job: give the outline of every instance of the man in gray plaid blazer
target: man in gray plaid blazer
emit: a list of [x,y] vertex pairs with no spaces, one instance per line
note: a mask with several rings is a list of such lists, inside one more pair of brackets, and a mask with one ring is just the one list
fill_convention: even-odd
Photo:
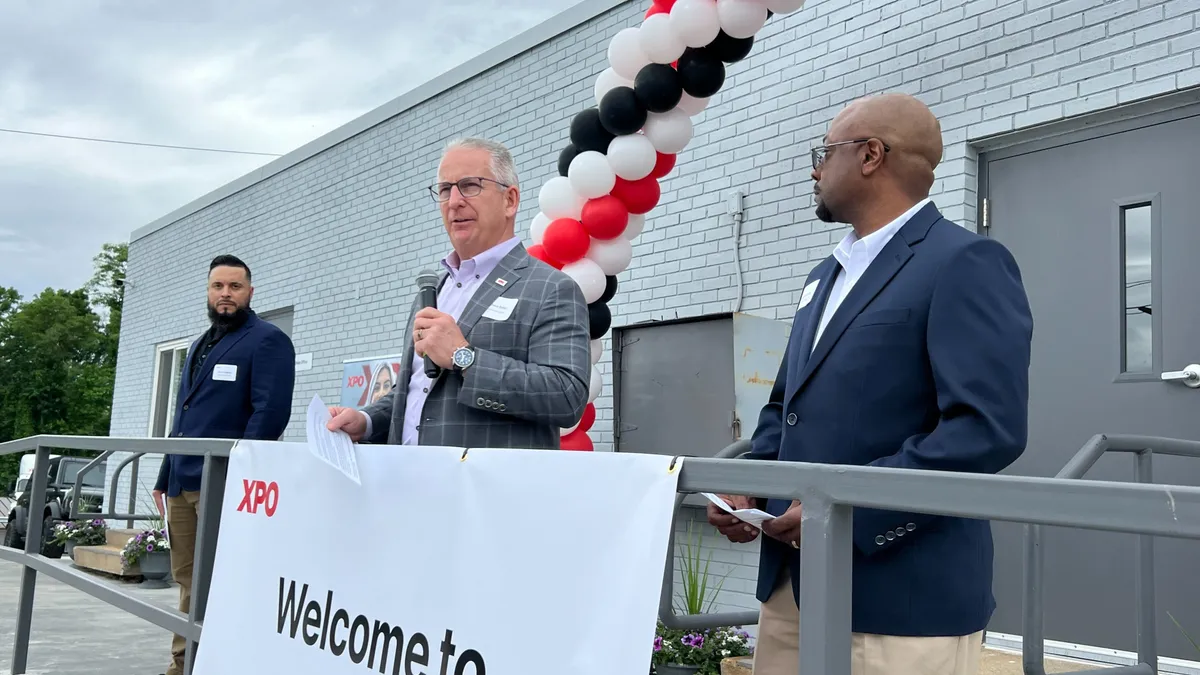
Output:
[[[401,373],[392,391],[363,410],[333,406],[329,428],[345,430],[354,441],[411,445],[440,445],[462,447],[559,448],[560,430],[580,421],[588,400],[591,366],[588,309],[582,291],[571,277],[529,255],[514,233],[520,193],[511,154],[502,144],[480,139],[462,139],[448,145],[438,169],[438,182],[430,189],[439,205],[453,251],[443,260],[436,309],[412,306]],[[425,354],[442,369],[432,380],[424,372]]]

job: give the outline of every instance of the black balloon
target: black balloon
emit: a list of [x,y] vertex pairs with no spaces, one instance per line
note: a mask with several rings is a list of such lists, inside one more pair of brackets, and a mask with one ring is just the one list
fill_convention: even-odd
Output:
[[679,73],[669,65],[652,63],[643,67],[636,76],[634,82],[634,90],[640,103],[647,111],[657,113],[664,113],[676,107],[680,100],[684,91]]
[[767,10],[767,15],[766,15],[768,20],[773,16],[773,12],[771,10]]
[[626,135],[635,133],[643,127],[647,118],[647,111],[639,101],[634,89],[626,86],[619,86],[610,90],[602,97],[599,107],[599,119],[605,130],[614,135]]
[[564,177],[568,176],[569,167],[574,158],[579,154],[579,149],[573,144],[567,144],[560,153],[558,160],[558,170],[560,175]]
[[570,141],[580,152],[589,151],[606,152],[608,145],[614,137],[601,123],[599,110],[595,107],[591,107],[580,112],[573,119],[570,126]]
[[618,284],[616,276],[612,275],[606,275],[606,286],[604,292],[597,302],[605,303],[609,302],[616,294]]
[[589,314],[590,338],[594,340],[599,339],[610,329],[612,320],[611,313],[605,302],[598,301],[588,305]]
[[754,40],[753,36],[746,38],[733,38],[722,30],[714,40],[702,49],[723,63],[731,63],[739,61],[747,56],[751,51]]
[[690,95],[697,98],[708,98],[717,93],[725,80],[725,66],[718,58],[702,49],[687,49],[678,61],[678,68],[679,78],[685,91]]

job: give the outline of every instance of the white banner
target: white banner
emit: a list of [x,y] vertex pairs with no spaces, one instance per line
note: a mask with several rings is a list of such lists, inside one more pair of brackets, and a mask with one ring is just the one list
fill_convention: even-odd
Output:
[[617,453],[481,449],[427,447],[355,446],[361,486],[314,456],[305,443],[241,441],[232,451],[209,601],[194,671],[197,675],[385,673],[411,675],[639,675],[648,673],[679,466],[670,469],[671,457]]

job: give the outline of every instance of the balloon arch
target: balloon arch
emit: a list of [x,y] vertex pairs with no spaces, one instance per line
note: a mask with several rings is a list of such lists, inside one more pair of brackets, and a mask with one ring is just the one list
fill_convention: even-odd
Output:
[[632,261],[632,242],[644,229],[647,214],[658,205],[661,194],[659,181],[674,168],[677,156],[694,137],[691,117],[701,112],[725,82],[726,66],[748,56],[756,34],[774,13],[786,14],[799,10],[805,0],[654,0],[639,26],[623,28],[612,38],[607,51],[608,67],[596,79],[594,89],[596,105],[577,113],[570,123],[570,141],[558,156],[558,174],[539,189],[539,212],[530,224],[530,254],[570,275],[581,288],[589,307],[592,368],[588,404],[578,425],[560,430],[563,450],[594,450],[588,433],[596,418],[595,402],[604,384],[596,365],[602,354],[602,338],[609,330],[612,318],[608,305],[617,292],[617,277]]

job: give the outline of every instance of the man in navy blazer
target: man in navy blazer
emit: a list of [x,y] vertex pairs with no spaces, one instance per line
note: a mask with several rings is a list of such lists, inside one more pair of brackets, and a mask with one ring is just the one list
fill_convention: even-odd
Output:
[[[294,381],[295,352],[290,338],[277,327],[258,318],[249,305],[253,294],[250,269],[235,256],[220,255],[210,263],[206,304],[211,327],[193,343],[188,353],[180,383],[170,436],[183,437],[277,440],[283,433],[291,416]],[[189,612],[203,459],[197,456],[165,455],[153,493],[159,512],[165,512],[170,543],[172,577],[180,584],[180,612]],[[176,634],[172,641],[172,661],[166,675],[183,675],[186,641]]]
[[[998,473],[1023,453],[1027,436],[1028,374],[1033,321],[1017,264],[1004,245],[947,221],[928,197],[943,150],[939,123],[926,106],[911,96],[891,94],[855,101],[834,119],[821,146],[812,151],[816,212],[821,221],[848,223],[853,227],[831,255],[812,270],[805,281],[781,367],[752,439],[752,459],[987,473]],[[983,632],[996,605],[992,593],[993,545],[988,521],[859,508],[853,512],[852,675],[965,675],[977,672]],[[798,586],[801,503],[771,498],[761,507],[777,517],[763,526],[757,594],[762,603],[754,670],[757,675],[794,675],[798,669]],[[710,505],[709,521],[734,542],[751,541],[758,532]],[[748,497],[724,496],[736,508],[760,505]]]

